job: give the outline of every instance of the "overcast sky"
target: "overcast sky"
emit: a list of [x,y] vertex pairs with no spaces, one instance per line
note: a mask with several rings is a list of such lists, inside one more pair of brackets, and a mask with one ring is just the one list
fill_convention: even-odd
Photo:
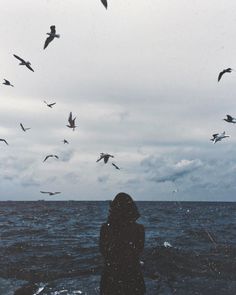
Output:
[[[221,81],[217,82],[218,72],[229,67],[236,68],[236,1],[170,0],[108,0],[108,10],[97,0],[78,1],[74,0],[8,0],[1,3],[0,17],[1,55],[0,61],[1,79],[7,78],[15,87],[0,85],[0,138],[5,138],[10,146],[0,141],[0,200],[36,200],[40,199],[67,200],[104,200],[113,198],[120,191],[128,192],[135,200],[186,200],[209,201],[234,201],[236,193],[236,125],[222,121],[226,114],[236,116],[236,72],[224,75]],[[51,25],[55,25],[61,39],[55,39],[44,51],[43,46]],[[210,140],[211,135],[225,131],[232,136],[214,145]],[[76,118],[77,127],[74,132],[66,126],[70,110]],[[13,54],[30,61],[35,73],[20,65]],[[96,162],[101,152],[109,153],[115,156],[108,163]],[[61,191],[60,195],[52,197],[41,194],[40,191]],[[57,154],[60,159],[51,158],[43,163],[46,154]],[[53,109],[48,108],[42,101],[57,102]],[[32,128],[27,132],[22,132],[19,123]],[[111,162],[116,163],[122,170],[115,170]],[[62,139],[68,139],[69,145],[63,145]]]

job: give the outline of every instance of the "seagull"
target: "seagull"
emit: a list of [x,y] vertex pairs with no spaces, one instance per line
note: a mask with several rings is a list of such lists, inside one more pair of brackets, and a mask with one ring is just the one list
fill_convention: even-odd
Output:
[[218,78],[218,83],[220,81],[223,75],[223,74],[227,73],[231,73],[233,69],[232,68],[229,68],[225,69],[219,73]]
[[224,121],[231,123],[236,123],[236,118],[233,117],[229,115],[225,115],[227,116],[227,118],[222,120],[226,120]]
[[23,131],[25,132],[30,129],[32,128],[25,128],[21,122],[20,125]]
[[44,102],[48,107],[52,108],[52,106],[56,104],[56,102],[48,104],[45,100]]
[[18,56],[14,54],[12,55],[19,60],[20,60],[20,64],[18,65],[24,65],[30,70],[34,72],[34,71],[31,66],[31,63],[28,61],[23,60],[23,59]]
[[107,5],[107,0],[101,0],[102,3],[107,10],[108,3]]
[[213,141],[214,144],[217,142],[222,140],[223,138],[230,137],[229,135],[225,135],[225,131],[220,134],[219,133],[211,135],[214,137],[209,140]]
[[69,144],[69,143],[65,138],[62,142],[65,144]]
[[101,153],[100,154],[100,158],[95,161],[98,162],[102,159],[103,159],[105,164],[107,163],[110,157],[114,158],[114,156],[109,154]]
[[44,162],[50,157],[54,157],[58,159],[60,158],[56,155],[47,155],[43,161]]
[[116,169],[120,170],[120,169],[116,164],[112,163],[112,164]]
[[53,41],[54,38],[60,38],[60,35],[58,34],[56,34],[56,27],[56,26],[54,25],[50,26],[51,32],[46,34],[50,36],[48,37],[47,38],[44,44],[44,49],[46,49],[46,48],[49,44],[52,40]]
[[9,81],[5,79],[4,78],[4,82],[2,84],[9,86],[10,86],[14,87],[15,86],[11,84],[10,81]]
[[0,139],[0,141],[2,141],[6,143],[8,145],[7,141],[4,139]]
[[66,125],[67,127],[72,128],[73,128],[73,132],[77,126],[75,126],[75,122],[76,116],[73,120],[72,117],[72,112],[70,112],[68,120],[69,124],[70,125]]
[[48,194],[51,196],[62,193],[60,192],[50,192],[40,191],[41,193]]

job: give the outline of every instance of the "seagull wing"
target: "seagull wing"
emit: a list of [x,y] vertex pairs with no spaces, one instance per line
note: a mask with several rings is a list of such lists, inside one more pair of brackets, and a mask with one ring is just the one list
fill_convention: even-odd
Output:
[[116,169],[120,170],[120,169],[116,164],[112,163],[112,164]]
[[102,3],[107,10],[108,3],[107,5],[107,0],[101,0]]
[[218,78],[218,83],[220,81],[222,77],[225,72],[226,71],[223,71],[219,73]]
[[104,158],[104,163],[106,164],[107,163],[109,159],[109,155],[105,155]]
[[45,162],[50,156],[51,158],[51,155],[47,155],[44,160],[43,162]]
[[44,44],[44,49],[46,49],[46,48],[49,44],[54,38],[54,37],[50,35],[46,40]]
[[28,64],[26,64],[26,67],[30,70],[34,72],[33,68]]
[[73,123],[72,116],[72,112],[70,112],[68,120],[69,124],[72,125]]
[[62,192],[55,192],[52,194],[57,195],[55,194],[60,194]]
[[51,192],[40,191],[40,193],[49,194]]
[[233,119],[233,117],[229,115],[226,115],[228,120],[232,121]]
[[25,63],[25,60],[24,60],[18,56],[14,54],[13,55],[13,56],[22,62]]
[[56,27],[57,26],[53,25],[51,27],[50,25],[51,33],[52,34],[56,34]]
[[50,107],[56,104],[57,103],[52,103],[48,105]]
[[25,131],[25,129],[22,124],[21,122],[20,125],[23,131]]
[[53,156],[58,159],[60,158],[56,155]]

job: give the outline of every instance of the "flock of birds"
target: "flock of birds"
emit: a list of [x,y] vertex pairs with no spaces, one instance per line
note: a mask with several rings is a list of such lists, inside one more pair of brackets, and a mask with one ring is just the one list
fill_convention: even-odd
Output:
[[[45,50],[52,41],[56,38],[60,38],[60,34],[57,34],[55,25],[50,25],[50,32],[45,34],[49,35],[48,36],[45,41],[43,49]],[[225,131],[221,133],[213,133],[211,140],[214,144],[221,140],[231,136],[226,135]],[[18,64],[27,67],[30,71],[34,72],[30,62],[25,60],[19,56],[15,54],[12,55],[21,62]],[[67,127],[72,129],[74,131],[77,126],[75,122],[76,118],[75,116],[74,118],[71,111],[69,114]],[[114,158],[114,156],[110,154],[106,153],[100,153],[100,157],[98,158],[96,162],[103,160],[106,165],[110,158]],[[225,73],[230,73],[234,70],[232,68],[228,68],[221,71],[218,76],[218,83],[222,78]],[[232,117],[232,116],[227,114],[225,120],[226,122],[236,124],[236,118]],[[59,159],[58,155],[51,154],[44,157],[43,163],[49,158],[54,158]],[[60,194],[62,192],[39,191],[42,193],[52,195]],[[4,80],[3,84],[7,86],[14,87],[14,86],[9,80],[5,79]],[[31,129],[30,127],[24,127],[22,123],[19,124],[23,132],[25,132]],[[49,108],[53,108],[56,102],[50,103],[44,100],[44,102]],[[108,5],[107,0],[100,0],[107,10]],[[7,146],[8,144],[7,139],[0,138],[0,142],[4,142]],[[116,168],[114,169],[121,170],[114,162],[110,163]],[[65,138],[62,142],[65,144],[70,144]]]
[[[51,24],[50,28],[50,32],[45,34],[49,35],[48,36],[45,41],[43,48],[45,50],[52,41],[56,38],[60,38],[60,36],[56,31],[56,26]],[[27,67],[30,71],[34,72],[34,70],[30,62],[15,54],[12,55],[19,61],[21,62],[18,64]],[[68,124],[66,126],[74,131],[76,127],[77,127],[75,122],[76,118],[73,115],[71,111],[69,114],[68,120]],[[100,157],[98,158],[96,162],[103,160],[104,163],[107,164],[109,160],[109,158],[114,158],[114,156],[110,154],[106,153],[100,153]],[[58,191],[54,192],[50,191],[41,191],[39,192],[43,194],[47,194],[50,196],[56,195],[62,193]],[[52,154],[50,154],[45,156],[43,162],[45,162],[50,158],[54,158],[59,159],[58,155]],[[5,79],[4,78],[4,82],[2,84],[7,86],[14,87],[14,86],[9,80]],[[26,127],[21,123],[20,122],[20,126],[23,132],[25,132],[31,129],[30,127]],[[53,107],[56,103],[57,102],[48,103],[48,102],[44,100],[44,102],[49,108],[53,108]],[[101,0],[102,3],[107,10],[108,5],[107,0]],[[4,142],[7,145],[9,145],[6,139],[2,138],[0,138],[0,142]],[[112,165],[116,168],[114,169],[120,170],[120,169],[116,164],[112,162]],[[69,143],[65,138],[62,142],[65,144],[69,144]]]
[[[217,143],[217,142],[222,140],[222,139],[230,137],[230,135],[226,135],[225,131],[221,132],[223,133],[217,133],[213,134],[211,139],[210,139],[214,144]],[[219,73],[218,78],[218,83],[221,80],[222,76],[226,73],[230,73],[234,70],[232,68],[228,68],[223,70]],[[232,116],[227,114],[226,116],[227,117],[223,119],[223,120],[229,123],[236,123],[236,118],[232,117]]]

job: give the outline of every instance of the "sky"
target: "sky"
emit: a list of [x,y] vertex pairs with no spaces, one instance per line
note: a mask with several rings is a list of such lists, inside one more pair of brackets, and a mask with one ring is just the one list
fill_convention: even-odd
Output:
[[[236,117],[236,72],[223,75],[221,82],[217,82],[218,73],[227,67],[236,68],[236,1],[170,0],[109,0],[107,11],[99,0],[78,1],[74,0],[20,0],[1,1],[0,18],[1,22],[0,31],[1,41],[0,54],[1,84],[4,78],[10,80],[14,87],[0,85],[0,138],[5,138],[10,145],[0,142],[0,200],[111,200],[120,190],[129,193],[135,200],[202,201],[235,201],[236,189],[236,125],[221,120],[228,114]],[[53,40],[44,51],[43,46],[51,25],[55,25],[60,38]],[[214,145],[210,140],[213,133],[220,133],[224,131],[231,136]],[[14,58],[13,53],[30,62],[35,72],[31,72]],[[70,111],[76,118],[77,129],[73,131],[66,126]],[[96,161],[102,152],[114,155],[107,163]],[[61,191],[57,196],[49,196],[39,191]],[[51,158],[43,162],[47,154],[57,154],[59,159]],[[26,132],[21,131],[20,124],[32,128]],[[44,101],[57,103],[51,110]],[[112,162],[119,166],[120,170],[113,168]],[[68,145],[63,144],[63,138],[69,141]]]

